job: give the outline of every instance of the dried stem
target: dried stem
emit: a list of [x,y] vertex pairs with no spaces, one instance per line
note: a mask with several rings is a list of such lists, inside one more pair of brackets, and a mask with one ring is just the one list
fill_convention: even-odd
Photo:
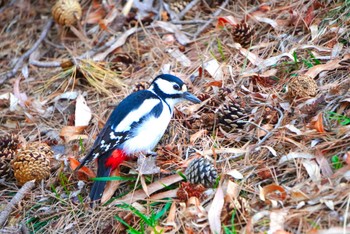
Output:
[[25,183],[22,187],[11,200],[10,203],[8,203],[4,210],[0,213],[0,227],[2,227],[5,223],[15,206],[22,200],[27,193],[31,191],[35,184],[34,180],[33,180]]
[[193,40],[197,38],[213,21],[217,19],[215,18],[219,15],[229,2],[228,0],[225,0],[221,5],[219,9],[214,12],[213,17],[209,20],[208,20],[206,24],[205,24],[197,30],[197,31],[193,36]]
[[50,28],[51,28],[53,21],[53,20],[54,19],[50,18],[44,28],[39,38],[35,43],[31,49],[30,49],[19,58],[16,63],[12,70],[8,72],[2,77],[0,79],[0,84],[2,84],[8,79],[14,76],[23,64],[24,60],[28,58],[38,47],[41,43],[46,37]]

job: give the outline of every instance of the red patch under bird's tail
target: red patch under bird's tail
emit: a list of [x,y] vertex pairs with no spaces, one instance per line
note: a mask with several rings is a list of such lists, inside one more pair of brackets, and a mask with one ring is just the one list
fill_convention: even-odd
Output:
[[[120,149],[116,149],[109,155],[104,156],[104,155],[99,157],[98,160],[98,164],[97,177],[106,177],[110,176],[111,172],[117,168],[120,164],[126,160],[127,160],[127,156],[125,152],[124,151]],[[91,189],[90,194],[90,198],[92,202],[96,201],[101,199],[106,185],[106,181],[95,181]]]

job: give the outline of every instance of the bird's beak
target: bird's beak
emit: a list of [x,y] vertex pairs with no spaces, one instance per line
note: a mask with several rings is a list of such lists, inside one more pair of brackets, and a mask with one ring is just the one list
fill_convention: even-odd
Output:
[[197,97],[190,93],[186,91],[186,92],[183,93],[183,98],[194,103],[200,103],[201,101],[201,100],[197,98]]

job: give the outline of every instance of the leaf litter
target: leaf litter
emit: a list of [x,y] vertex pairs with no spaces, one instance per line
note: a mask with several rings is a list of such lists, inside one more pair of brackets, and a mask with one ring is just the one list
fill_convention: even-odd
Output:
[[[10,214],[0,213],[0,218],[7,221],[0,231],[19,230],[35,233],[49,233],[60,229],[67,233],[113,233],[142,231],[154,233],[350,233],[349,198],[350,184],[350,80],[349,27],[350,3],[346,1],[271,1],[260,4],[256,1],[184,1],[176,4],[166,1],[135,1],[119,2],[90,0],[82,2],[82,20],[74,26],[65,27],[50,23],[52,1],[12,1],[0,4],[1,33],[0,54],[0,92],[1,134],[18,134],[22,144],[40,141],[60,150],[49,179],[37,184],[16,203]],[[74,173],[80,158],[86,154],[114,106],[140,84],[149,82],[163,71],[168,71],[184,79],[193,93],[204,101],[196,106],[185,103],[177,107],[172,121],[156,149],[158,156],[126,162],[115,172],[104,193],[105,206],[90,208],[88,198],[91,183],[96,167],[93,162]],[[214,164],[220,177],[212,188],[190,185],[185,180],[183,173],[191,160],[202,156]],[[0,212],[4,209],[20,188],[13,179],[0,181]],[[236,110],[239,106],[245,119],[235,119],[237,112],[228,113],[223,110]]]

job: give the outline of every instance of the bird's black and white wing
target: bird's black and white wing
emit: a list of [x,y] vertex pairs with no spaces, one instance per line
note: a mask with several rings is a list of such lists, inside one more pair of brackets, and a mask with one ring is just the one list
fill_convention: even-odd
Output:
[[157,117],[162,113],[163,106],[159,97],[150,91],[146,90],[142,90],[130,95],[126,98],[115,108],[95,141],[93,146],[88,154],[81,162],[81,166],[86,164],[95,159],[105,155],[109,155],[114,150],[118,148],[134,134],[134,130],[144,121],[151,116]]

